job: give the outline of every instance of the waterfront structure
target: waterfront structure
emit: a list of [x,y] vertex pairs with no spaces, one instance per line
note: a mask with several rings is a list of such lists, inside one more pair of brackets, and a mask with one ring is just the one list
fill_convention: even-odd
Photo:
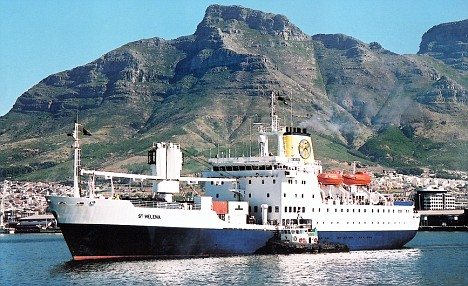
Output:
[[26,217],[20,218],[16,224],[14,228],[16,233],[28,233],[49,232],[60,232],[60,230],[57,226],[57,222],[53,215],[49,214],[44,214],[42,215],[34,215]]
[[425,188],[418,189],[416,196],[416,207],[421,210],[455,210],[455,197],[452,195],[447,193],[447,191],[441,187],[431,185]]

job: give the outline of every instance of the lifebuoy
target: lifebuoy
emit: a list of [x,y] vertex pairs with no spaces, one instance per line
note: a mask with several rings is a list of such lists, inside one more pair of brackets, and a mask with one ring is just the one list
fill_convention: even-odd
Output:
[[314,243],[317,243],[318,241],[318,239],[316,238],[314,238]]

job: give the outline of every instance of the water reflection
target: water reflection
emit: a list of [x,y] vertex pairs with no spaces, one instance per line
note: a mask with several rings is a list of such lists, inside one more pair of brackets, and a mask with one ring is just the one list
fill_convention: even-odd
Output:
[[271,255],[171,260],[158,260],[103,262],[76,262],[70,261],[55,267],[51,272],[51,276],[70,282],[109,284],[120,283],[120,284],[187,285],[237,284],[256,285],[271,283],[286,283],[296,285],[316,284],[323,285],[337,284],[341,285],[372,284],[397,284],[404,280],[406,285],[422,284],[418,274],[417,262],[422,252],[418,249],[402,249],[385,251],[365,251],[346,253],[322,254]]

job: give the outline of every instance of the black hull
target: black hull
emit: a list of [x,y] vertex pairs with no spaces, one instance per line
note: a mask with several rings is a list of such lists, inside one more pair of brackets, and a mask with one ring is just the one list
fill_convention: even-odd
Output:
[[265,245],[274,234],[274,231],[236,229],[213,229],[136,226],[77,224],[59,224],[74,260],[134,258],[171,258],[194,257],[239,255],[252,254]]

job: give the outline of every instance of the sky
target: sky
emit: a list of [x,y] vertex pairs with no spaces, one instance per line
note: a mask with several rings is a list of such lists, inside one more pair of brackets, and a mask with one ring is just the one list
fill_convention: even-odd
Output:
[[91,62],[104,54],[129,42],[154,37],[172,39],[193,34],[206,9],[210,4],[237,5],[272,13],[284,15],[304,32],[310,35],[322,33],[328,34],[339,33],[348,35],[367,43],[375,41],[379,43],[386,49],[399,54],[417,54],[422,35],[433,26],[442,23],[468,19],[468,0],[443,1],[439,0],[394,0],[390,1],[378,0],[301,0],[289,1],[285,0],[217,1],[194,0],[138,1],[104,0],[96,1],[86,0],[74,1],[26,0],[20,1],[0,0],[0,116],[6,114],[12,107],[18,97],[47,76]]

